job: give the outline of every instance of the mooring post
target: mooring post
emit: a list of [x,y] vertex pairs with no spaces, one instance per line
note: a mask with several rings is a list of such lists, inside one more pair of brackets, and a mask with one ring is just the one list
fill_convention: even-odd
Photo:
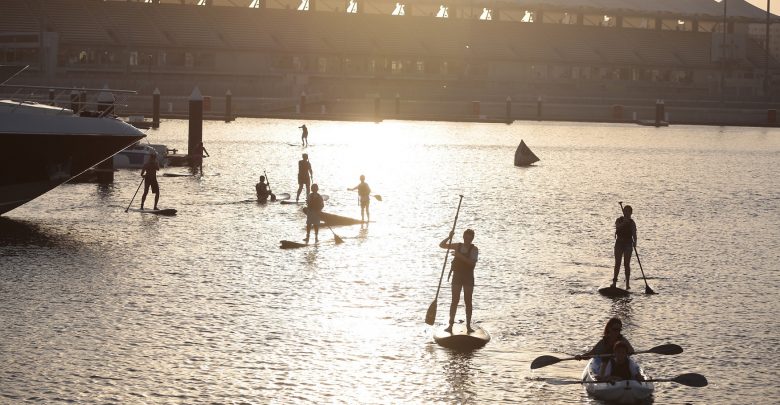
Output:
[[159,128],[160,124],[160,92],[157,87],[153,92],[153,98],[152,115],[153,117],[152,128]]
[[511,123],[512,121],[512,101],[511,96],[507,96],[506,101],[506,119],[507,123]]
[[225,96],[225,111],[224,122],[228,122],[232,121],[232,92],[228,89]]
[[199,166],[202,161],[202,156],[198,155],[193,155],[197,149],[197,146],[202,142],[203,120],[203,97],[197,86],[193,91],[189,100],[189,121],[188,144],[188,158],[190,165],[195,166]]

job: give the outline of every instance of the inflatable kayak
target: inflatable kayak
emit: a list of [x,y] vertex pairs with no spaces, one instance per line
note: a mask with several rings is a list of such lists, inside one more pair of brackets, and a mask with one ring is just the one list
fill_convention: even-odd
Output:
[[[642,382],[634,380],[624,380],[613,382],[597,382],[596,377],[599,373],[602,359],[591,359],[584,369],[582,379],[587,392],[594,398],[611,403],[630,404],[646,401],[652,396],[654,389],[653,383],[649,382]],[[646,379],[649,379],[639,365],[631,359],[628,359],[638,367],[641,375]]]

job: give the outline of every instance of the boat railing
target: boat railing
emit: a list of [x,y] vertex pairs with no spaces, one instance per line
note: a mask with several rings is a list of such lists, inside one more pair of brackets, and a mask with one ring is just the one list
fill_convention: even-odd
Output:
[[[14,89],[15,91],[7,97],[18,103],[17,108],[31,102],[59,107],[61,112],[70,110],[73,114],[101,118],[114,114],[117,107],[127,107],[127,96],[138,94],[136,91],[105,88],[67,87],[49,86],[16,85],[0,84],[2,88]],[[89,111],[90,104],[95,106],[95,111]],[[94,95],[94,97],[87,96]]]

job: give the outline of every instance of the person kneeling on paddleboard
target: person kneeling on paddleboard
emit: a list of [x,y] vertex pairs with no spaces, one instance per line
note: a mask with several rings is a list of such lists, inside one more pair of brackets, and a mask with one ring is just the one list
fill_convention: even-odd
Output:
[[322,197],[318,192],[318,185],[314,183],[311,187],[312,192],[307,196],[307,206],[308,208],[307,213],[306,238],[303,240],[308,243],[310,236],[310,232],[312,227],[314,228],[315,238],[315,243],[318,242],[318,233],[320,221],[320,214],[324,206],[324,201]]
[[143,211],[145,201],[150,188],[151,186],[152,193],[155,194],[154,206],[154,210],[158,209],[157,207],[160,195],[159,190],[159,185],[157,180],[156,173],[159,169],[159,167],[156,154],[151,154],[147,163],[142,167],[141,175],[144,179],[144,190],[141,201],[141,208]]
[[269,195],[269,191],[264,176],[260,176],[259,181],[256,185],[256,191],[258,202],[263,203],[267,202]]
[[629,346],[623,341],[617,341],[613,347],[613,351],[614,357],[602,362],[602,365],[597,379],[601,381],[609,381],[632,380],[643,381],[644,378],[639,371],[639,366],[628,357]]
[[628,353],[634,353],[634,349],[626,338],[621,334],[622,328],[622,321],[618,318],[614,317],[609,319],[604,328],[603,336],[591,350],[581,355],[574,356],[578,360],[587,359],[595,356],[607,354],[612,354],[614,346],[617,342],[623,342],[626,346],[628,350]]
[[474,269],[478,259],[478,248],[472,244],[475,234],[472,229],[467,229],[463,234],[464,243],[450,243],[454,235],[454,232],[450,232],[449,236],[440,242],[440,247],[446,249],[452,249],[454,253],[454,258],[452,261],[450,273],[454,273],[451,286],[452,298],[449,316],[449,326],[444,330],[451,333],[453,325],[462,289],[466,310],[466,316],[467,332],[470,333],[475,330],[471,328],[472,310],[472,297],[474,285]]

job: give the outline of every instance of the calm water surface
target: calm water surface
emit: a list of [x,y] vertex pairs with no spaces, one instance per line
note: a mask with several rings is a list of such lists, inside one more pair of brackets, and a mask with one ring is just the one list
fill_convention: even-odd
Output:
[[[640,360],[652,376],[662,378],[693,371],[707,375],[711,386],[698,389],[659,383],[655,395],[657,403],[762,403],[779,396],[780,318],[777,313],[780,296],[780,194],[777,176],[780,157],[780,130],[678,126],[660,129],[623,125],[545,123],[485,124],[395,122],[380,123],[309,122],[311,146],[302,151],[297,121],[242,119],[230,124],[205,123],[205,144],[212,157],[205,159],[205,177],[161,177],[161,207],[178,208],[179,216],[167,218],[123,212],[140,180],[138,171],[119,171],[113,186],[65,185],[0,219],[0,402],[155,403],[592,403],[579,385],[550,385],[545,379],[579,379],[584,362],[567,362],[530,372],[529,361],[542,354],[565,356],[582,352],[597,341],[606,318],[618,316],[625,320],[624,332],[638,350],[672,342],[685,347],[680,356],[641,355]],[[486,347],[470,355],[455,354],[436,346],[423,319],[434,296],[445,253],[436,244],[449,233],[460,193],[464,195],[457,234],[474,227],[481,255],[476,271],[475,320],[494,337]],[[275,193],[295,193],[297,160],[308,151],[321,192],[330,196],[325,211],[358,217],[356,194],[348,191],[362,173],[383,202],[373,201],[371,225],[333,228],[346,242],[335,246],[331,232],[323,228],[319,246],[296,250],[279,250],[279,239],[300,240],[304,235],[304,215],[294,206],[239,203],[253,196],[255,183],[265,168]],[[639,252],[650,285],[659,295],[646,296],[635,259],[632,297],[614,302],[595,293],[611,279],[613,223],[619,213],[618,200],[632,205],[639,232]],[[169,121],[148,136],[150,141],[186,150],[186,121]],[[514,150],[522,138],[543,160],[530,169],[512,166]],[[438,323],[445,322],[450,290],[445,286],[439,299]],[[183,173],[184,168],[168,168],[162,173]]]

